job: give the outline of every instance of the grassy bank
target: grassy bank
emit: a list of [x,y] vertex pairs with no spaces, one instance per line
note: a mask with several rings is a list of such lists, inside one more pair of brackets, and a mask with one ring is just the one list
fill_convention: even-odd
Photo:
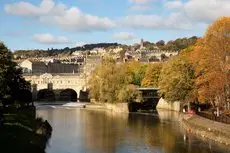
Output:
[[51,135],[51,130],[49,126],[44,123],[47,123],[41,120],[43,119],[35,119],[35,109],[34,107],[30,107],[21,109],[11,107],[13,108],[4,108],[6,109],[1,108],[3,122],[0,127],[0,133],[1,137],[0,142],[0,152],[3,153],[44,153],[45,151],[46,145]]

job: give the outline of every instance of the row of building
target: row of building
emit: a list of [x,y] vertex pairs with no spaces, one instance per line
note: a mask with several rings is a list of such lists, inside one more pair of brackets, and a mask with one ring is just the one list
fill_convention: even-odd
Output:
[[22,68],[23,72],[23,73],[34,74],[52,73],[79,73],[79,70],[80,68],[78,64],[66,64],[58,62],[51,62],[47,63],[39,61],[35,61],[29,60],[28,59],[23,61],[18,65]]

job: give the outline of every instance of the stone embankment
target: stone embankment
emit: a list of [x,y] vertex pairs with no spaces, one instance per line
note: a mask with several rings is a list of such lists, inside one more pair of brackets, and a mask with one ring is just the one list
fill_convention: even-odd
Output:
[[169,102],[162,98],[161,97],[156,107],[158,109],[163,109],[171,111],[175,111],[180,112],[181,108],[181,103],[178,101],[173,102]]
[[85,108],[92,109],[103,109],[110,110],[114,112],[121,113],[129,113],[128,104],[129,103],[117,103],[113,104],[107,103],[94,103],[96,104],[91,104],[85,105]]
[[218,142],[226,145],[230,145],[230,125],[206,119],[197,115],[189,115],[181,114],[180,116],[180,120],[184,128],[185,128],[190,132],[200,137]]

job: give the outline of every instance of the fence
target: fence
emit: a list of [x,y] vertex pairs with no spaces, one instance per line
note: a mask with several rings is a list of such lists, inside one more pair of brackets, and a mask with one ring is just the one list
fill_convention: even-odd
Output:
[[198,115],[211,120],[224,123],[229,124],[230,124],[230,116],[228,115],[222,114],[218,117],[214,114],[206,112],[197,112]]

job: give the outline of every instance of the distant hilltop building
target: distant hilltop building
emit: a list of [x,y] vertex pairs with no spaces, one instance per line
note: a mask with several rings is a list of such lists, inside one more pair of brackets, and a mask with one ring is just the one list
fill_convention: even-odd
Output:
[[52,63],[50,62],[47,64],[44,63],[44,62],[28,60],[23,60],[19,65],[22,69],[24,74],[25,73],[35,74],[52,73],[78,73],[79,69],[77,64],[65,64],[56,62]]
[[142,38],[140,44],[140,49],[143,49],[144,47],[144,40]]

